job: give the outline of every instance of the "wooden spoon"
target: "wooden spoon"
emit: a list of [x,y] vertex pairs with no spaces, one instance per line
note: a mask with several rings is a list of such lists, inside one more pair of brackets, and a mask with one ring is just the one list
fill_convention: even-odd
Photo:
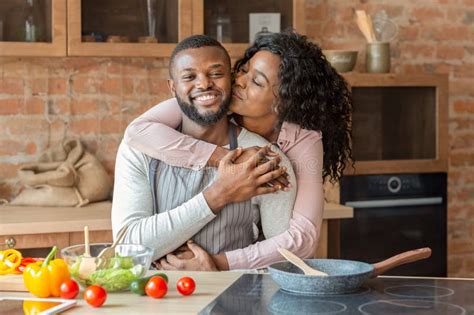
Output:
[[101,251],[97,257],[99,259],[98,268],[99,269],[105,265],[108,260],[109,259],[115,256],[115,247],[121,242],[125,235],[127,228],[127,226],[125,226],[119,231],[115,240],[110,247],[105,248]]
[[95,258],[90,255],[89,233],[89,231],[88,226],[84,226],[84,247],[85,247],[83,256],[81,259],[80,265],[78,271],[79,276],[84,279],[88,278],[90,274],[94,272],[97,268]]
[[282,248],[278,248],[279,253],[290,262],[299,268],[303,271],[305,275],[324,276],[328,276],[328,274],[321,271],[315,269],[307,265],[302,259],[298,257],[294,254],[286,249]]

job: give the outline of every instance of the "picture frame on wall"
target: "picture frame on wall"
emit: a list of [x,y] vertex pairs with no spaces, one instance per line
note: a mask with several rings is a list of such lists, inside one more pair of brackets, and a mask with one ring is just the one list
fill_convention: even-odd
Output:
[[254,41],[257,34],[280,32],[281,30],[281,13],[249,13],[249,41],[251,45]]

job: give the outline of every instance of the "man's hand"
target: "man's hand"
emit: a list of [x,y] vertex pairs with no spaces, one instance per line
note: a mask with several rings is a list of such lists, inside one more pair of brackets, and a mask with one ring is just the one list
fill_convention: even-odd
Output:
[[[247,161],[251,158],[256,154],[257,154],[262,147],[257,146],[248,147],[243,149],[242,154],[236,159],[235,163],[242,163]],[[289,175],[285,172],[284,174],[277,178],[267,183],[267,185],[271,186],[280,185],[284,191],[288,191],[291,186],[289,179]],[[272,150],[270,146],[268,146],[268,150],[266,155],[260,162],[260,164],[264,164],[264,163],[269,161],[268,157],[274,158],[279,157],[278,153]]]
[[270,149],[267,146],[260,149],[253,155],[244,162],[235,165],[236,160],[242,155],[243,150],[240,148],[229,152],[220,162],[216,181],[204,191],[204,196],[209,206],[215,214],[218,212],[228,203],[240,202],[251,198],[258,195],[272,193],[284,188],[281,184],[269,185],[266,184],[286,173],[286,168],[279,167],[280,157],[278,156],[271,160],[263,162]]
[[187,246],[190,250],[181,250],[181,251],[166,255],[166,257],[159,260],[160,261],[154,265],[159,269],[164,270],[182,270],[205,271],[218,271],[218,270],[211,256],[207,252],[191,240],[187,242]]

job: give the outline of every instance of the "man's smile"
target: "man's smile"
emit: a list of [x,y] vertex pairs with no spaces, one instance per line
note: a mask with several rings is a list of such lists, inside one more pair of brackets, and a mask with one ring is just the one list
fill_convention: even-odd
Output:
[[197,93],[192,96],[191,99],[194,103],[205,106],[213,105],[216,101],[221,99],[220,98],[221,94],[215,91],[206,91],[208,92]]

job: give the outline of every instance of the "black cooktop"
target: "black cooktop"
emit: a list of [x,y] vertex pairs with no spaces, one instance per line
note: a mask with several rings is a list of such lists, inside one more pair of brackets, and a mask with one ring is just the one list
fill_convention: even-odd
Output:
[[363,287],[355,293],[340,295],[297,295],[281,290],[268,274],[245,274],[207,306],[200,314],[354,314],[440,314],[453,315],[474,314],[474,281],[470,280],[408,278],[396,277],[380,277],[366,281]]

